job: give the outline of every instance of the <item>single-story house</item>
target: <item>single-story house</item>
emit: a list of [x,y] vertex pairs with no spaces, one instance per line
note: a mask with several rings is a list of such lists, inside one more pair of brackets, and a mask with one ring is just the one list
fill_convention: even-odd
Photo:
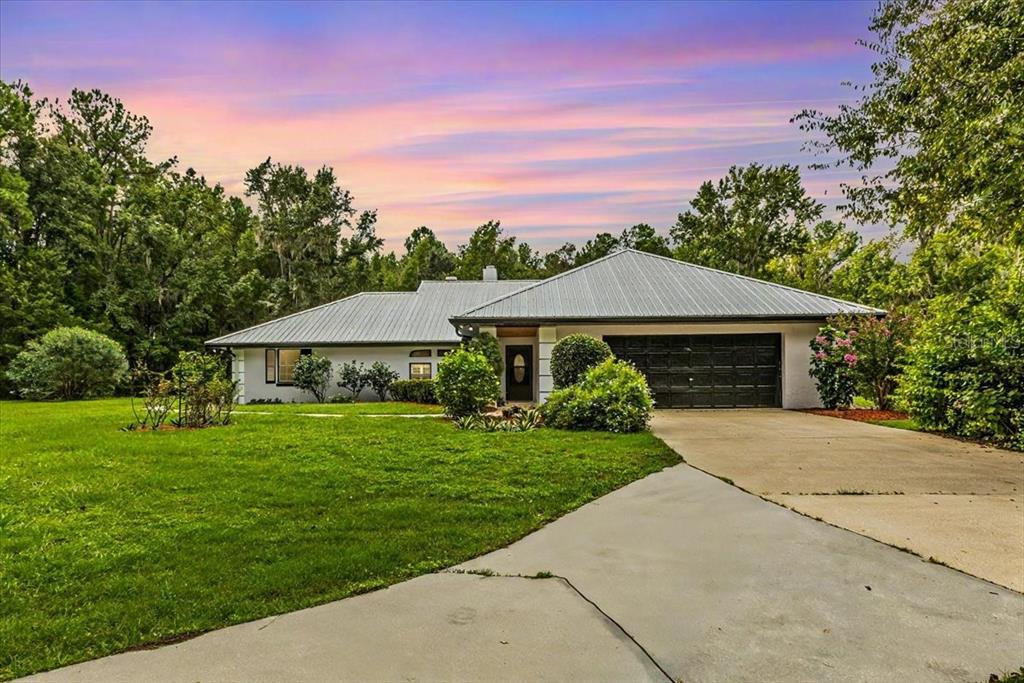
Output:
[[826,317],[838,314],[882,315],[885,311],[772,283],[628,249],[543,280],[500,280],[493,266],[485,269],[481,281],[423,281],[415,292],[365,292],[213,339],[206,346],[230,349],[241,403],[263,398],[303,402],[311,397],[292,386],[292,367],[301,354],[319,352],[336,363],[385,361],[404,378],[433,378],[440,358],[463,340],[485,331],[498,338],[506,366],[502,379],[502,396],[511,401],[544,401],[553,389],[550,359],[555,342],[569,334],[584,333],[605,340],[617,356],[630,361],[647,376],[658,407],[813,407],[819,405],[816,389],[809,375],[809,343]]

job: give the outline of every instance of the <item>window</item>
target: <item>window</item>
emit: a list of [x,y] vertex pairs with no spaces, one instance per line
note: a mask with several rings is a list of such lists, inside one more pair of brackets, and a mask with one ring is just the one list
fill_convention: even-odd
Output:
[[277,377],[277,354],[276,349],[265,349],[265,382],[269,384],[276,383]]
[[278,385],[289,385],[293,383],[293,379],[294,367],[300,355],[300,349],[279,349],[277,353],[278,357]]
[[437,355],[439,358],[445,356],[453,350],[454,349],[438,349],[437,351]]
[[409,379],[432,379],[432,367],[430,363],[409,363]]
[[409,353],[410,357],[431,357],[431,349],[419,349],[415,350]]
[[521,383],[524,381],[526,373],[526,362],[524,356],[517,353],[513,361],[513,370],[514,382]]

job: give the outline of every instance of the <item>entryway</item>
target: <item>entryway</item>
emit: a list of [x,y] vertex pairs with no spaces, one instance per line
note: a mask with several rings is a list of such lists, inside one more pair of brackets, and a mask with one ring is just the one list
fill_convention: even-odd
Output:
[[506,399],[510,401],[532,401],[534,397],[533,347],[528,345],[508,345],[505,350],[505,373]]

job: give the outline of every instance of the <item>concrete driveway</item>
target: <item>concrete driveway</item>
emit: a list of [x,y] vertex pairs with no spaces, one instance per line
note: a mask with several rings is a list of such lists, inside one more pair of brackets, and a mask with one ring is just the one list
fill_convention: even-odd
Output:
[[1005,586],[1024,592],[1024,454],[1007,451],[932,435],[798,412],[777,410],[723,410],[714,411],[658,411],[652,426],[654,432],[697,468],[732,481],[744,489],[811,516],[903,548]]
[[[278,617],[233,627],[160,649],[118,655],[37,676],[41,681],[197,681],[450,680],[473,681],[609,680],[754,681],[985,681],[990,673],[1010,670],[1024,661],[1024,596],[769,503],[683,464],[645,478],[577,510],[516,543],[446,573],[424,576],[385,590]],[[526,579],[543,571],[555,577]]]

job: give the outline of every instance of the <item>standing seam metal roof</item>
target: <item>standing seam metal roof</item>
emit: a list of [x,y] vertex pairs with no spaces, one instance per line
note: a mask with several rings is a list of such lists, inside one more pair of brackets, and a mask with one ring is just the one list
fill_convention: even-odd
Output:
[[263,323],[207,341],[210,346],[330,345],[421,343],[457,343],[461,339],[448,319],[453,315],[487,301],[537,282],[533,280],[501,280],[497,281],[423,281],[415,292],[365,292]]
[[882,310],[748,277],[683,262],[670,258],[628,249],[616,252],[587,264],[496,298],[452,318],[454,323],[477,322],[545,320],[659,320],[824,318],[836,314],[884,314]]

